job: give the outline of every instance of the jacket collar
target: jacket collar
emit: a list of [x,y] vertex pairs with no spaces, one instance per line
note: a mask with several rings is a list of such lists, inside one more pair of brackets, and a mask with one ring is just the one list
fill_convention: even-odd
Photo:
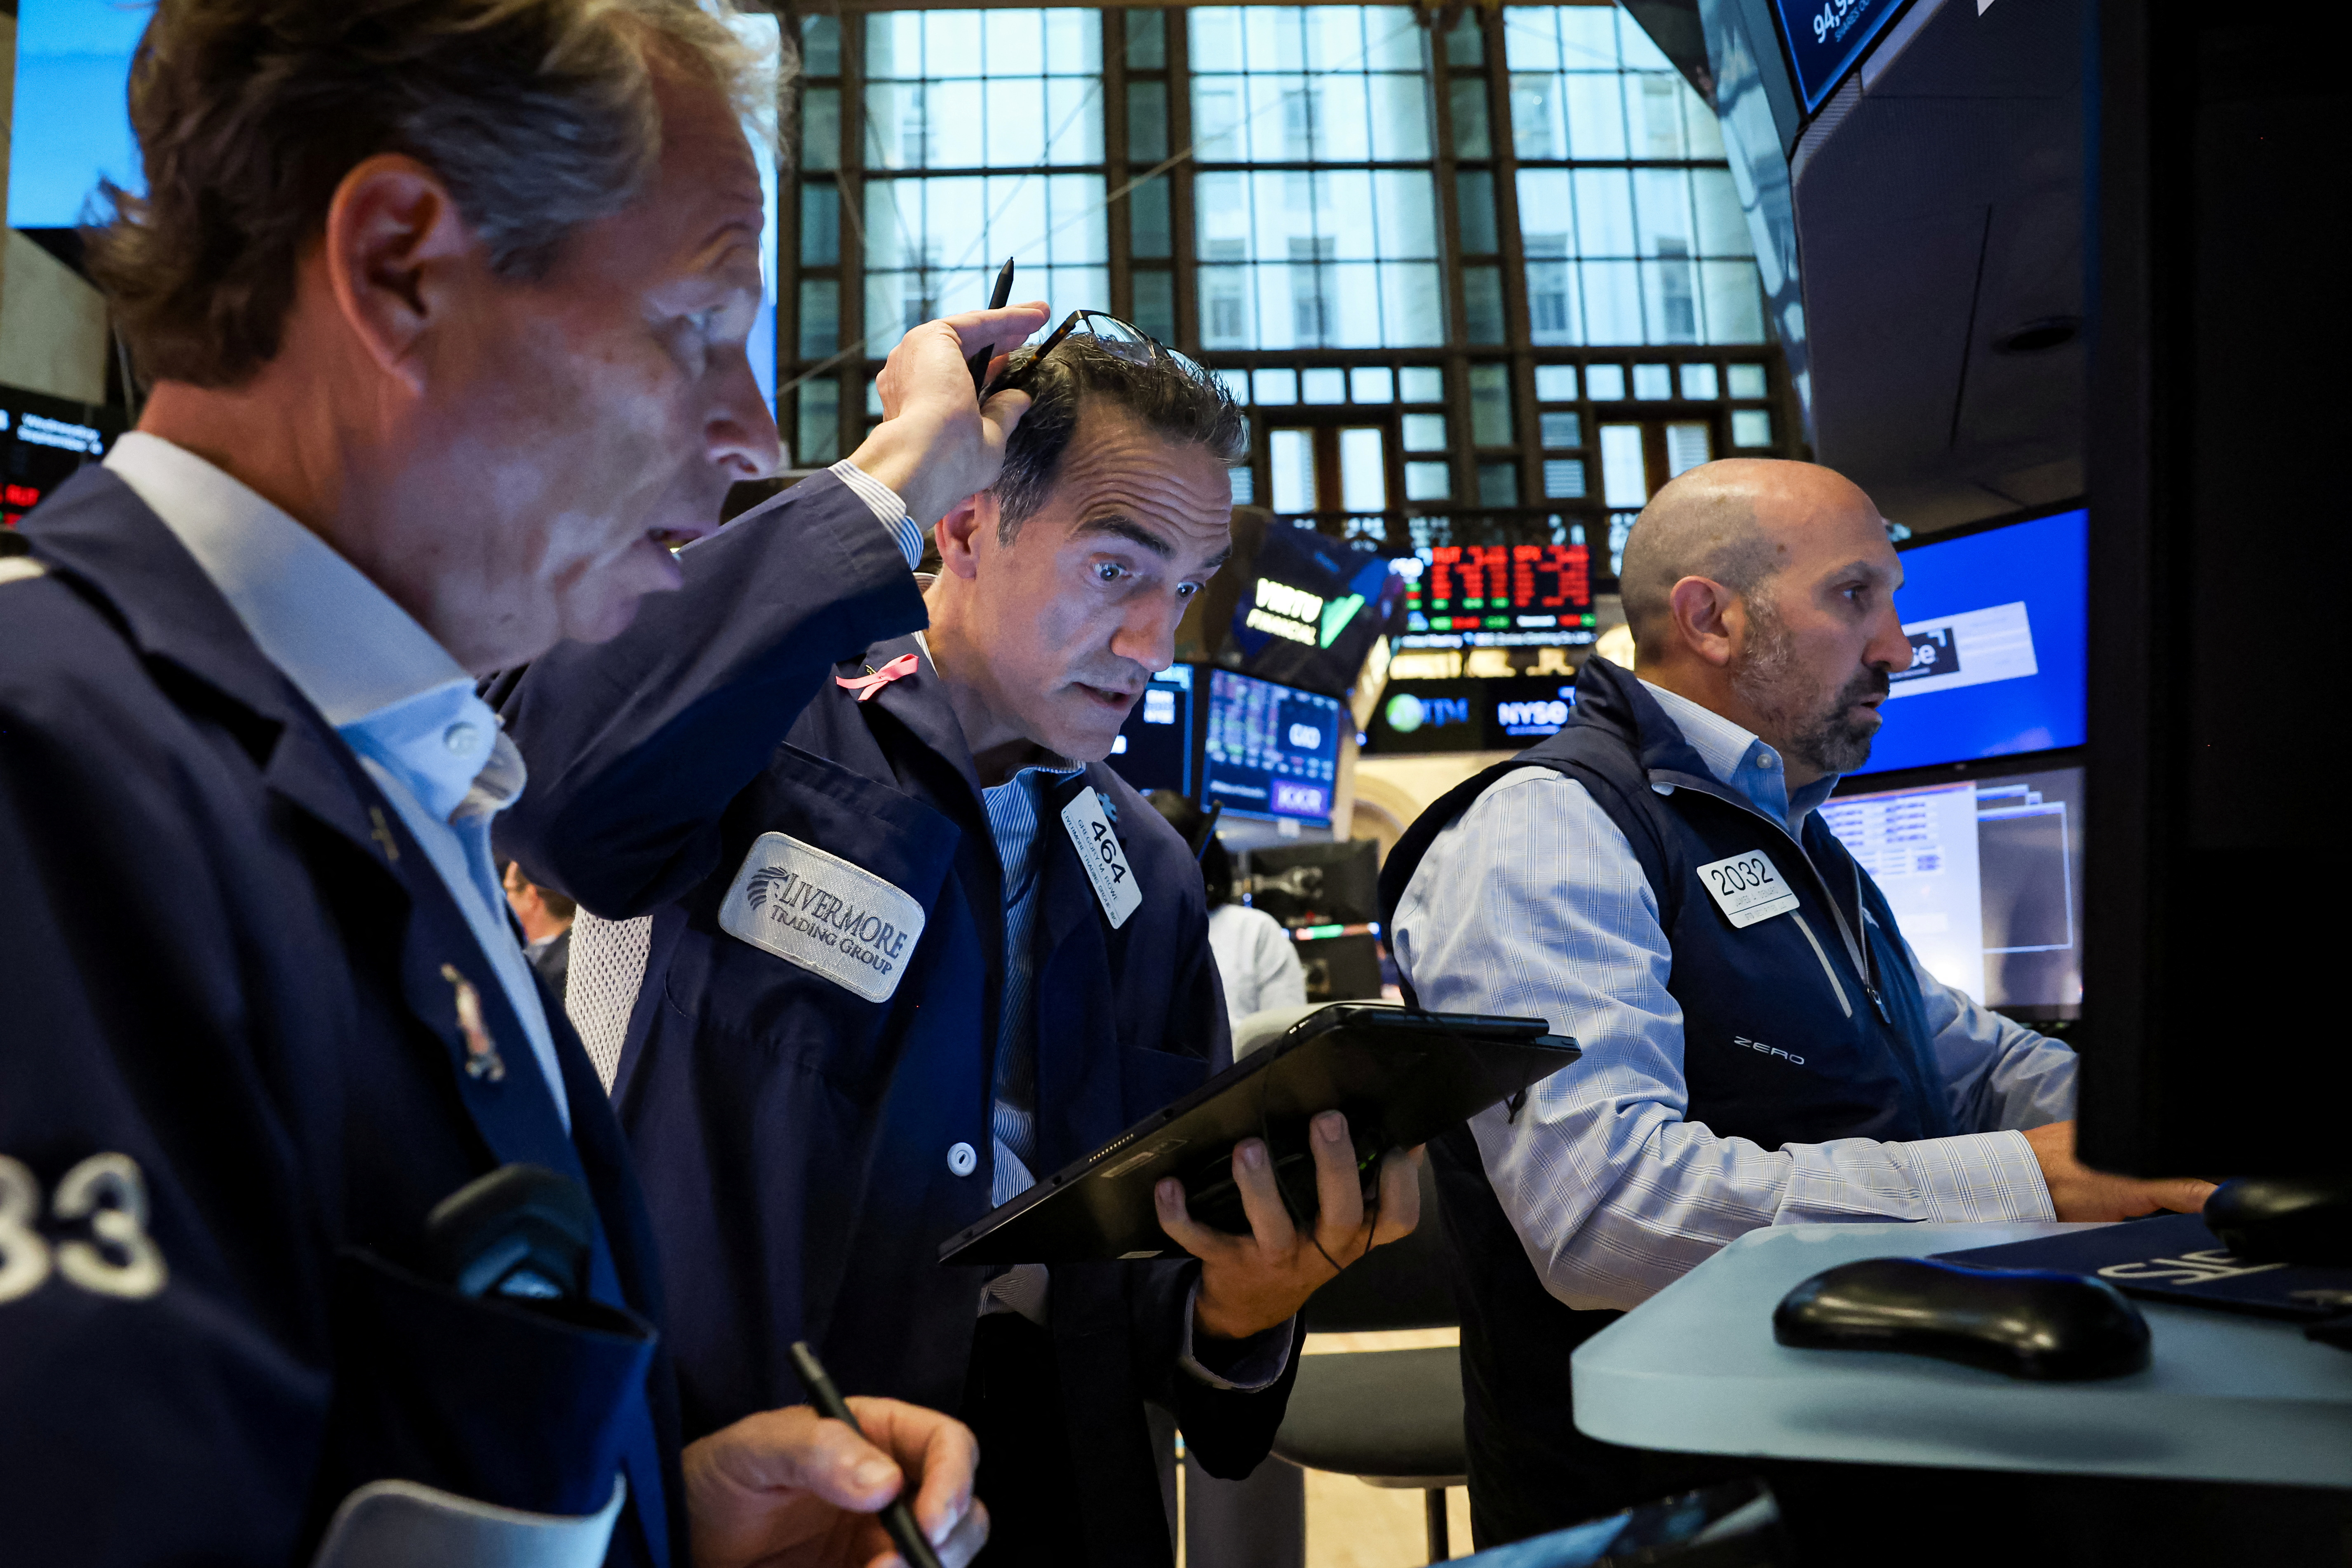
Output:
[[1727,792],[1679,728],[1637,676],[1596,654],[1585,660],[1577,682],[1577,704],[1571,724],[1594,727],[1627,742],[1654,782],[1696,789],[1715,795]]

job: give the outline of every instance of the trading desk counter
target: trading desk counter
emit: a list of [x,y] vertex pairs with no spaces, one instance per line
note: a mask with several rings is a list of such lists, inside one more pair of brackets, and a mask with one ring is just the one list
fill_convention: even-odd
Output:
[[1750,1232],[1580,1347],[1572,1360],[1576,1424],[1591,1437],[1637,1448],[1796,1460],[2339,1488],[2352,1485],[2352,1354],[2305,1340],[2295,1323],[2138,1301],[2153,1333],[2151,1365],[2144,1372],[2101,1382],[2042,1384],[1909,1354],[1787,1349],[1773,1340],[1771,1312],[1787,1290],[1817,1272],[1860,1258],[1939,1253],[2084,1228],[2053,1224],[1936,1225],[1861,1224],[1775,1228]]

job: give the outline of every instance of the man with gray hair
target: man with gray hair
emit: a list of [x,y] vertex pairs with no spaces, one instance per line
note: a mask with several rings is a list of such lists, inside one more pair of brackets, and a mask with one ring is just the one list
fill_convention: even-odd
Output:
[[[488,831],[526,778],[475,677],[626,626],[641,595],[677,585],[673,549],[712,531],[730,484],[772,471],[779,443],[745,346],[761,303],[761,185],[740,114],[761,86],[718,6],[676,0],[160,0],[137,50],[129,102],[146,180],[90,237],[90,257],[150,390],[138,429],[23,520],[28,551],[0,565],[0,1495],[6,1557],[38,1563],[767,1563],[866,1568],[892,1553],[874,1511],[903,1490],[948,1563],[966,1563],[985,1534],[970,1431],[936,1411],[863,1401],[866,1438],[807,1408],[757,1410],[681,1452],[651,1228],[602,1085],[516,942]],[[777,630],[795,652],[769,670],[778,712],[803,704],[836,658],[922,621],[894,537],[994,476],[1024,399],[975,403],[963,356],[1042,322],[1034,307],[919,328],[891,357],[898,405],[851,462],[762,521],[827,575]],[[121,940],[122,900],[141,909],[144,941]]]
[[1867,759],[1893,671],[1911,657],[1893,601],[1903,570],[1870,498],[1832,470],[1792,461],[1730,460],[1700,466],[1659,491],[1628,538],[1620,578],[1641,675],[1595,657],[1584,664],[1569,727],[1438,800],[1403,837],[1382,871],[1381,901],[1409,996],[1432,1008],[1541,1018],[1584,1046],[1581,1061],[1440,1143],[1434,1153],[1448,1223],[1465,1263],[1463,1343],[1474,1525],[1481,1546],[1522,1538],[1700,1482],[1709,1469],[1594,1442],[1575,1431],[1568,1374],[1574,1346],[1744,1232],[1763,1226],[1831,1220],[2105,1220],[2202,1206],[2207,1183],[2128,1180],[2089,1172],[2073,1158],[2074,1054],[1934,978],[1903,939],[1885,898],[1816,814],[1842,774]]
[[[1299,1306],[1346,1261],[1413,1227],[1417,1178],[1401,1155],[1383,1170],[1377,1227],[1367,1220],[1342,1117],[1318,1121],[1318,1218],[1294,1228],[1255,1138],[1232,1162],[1253,1233],[1231,1236],[1193,1221],[1176,1181],[1159,1195],[1162,1227],[1193,1259],[999,1270],[940,1264],[939,1245],[1231,1062],[1200,872],[1180,835],[1103,761],[1151,674],[1171,664],[1177,621],[1229,552],[1230,467],[1244,453],[1245,421],[1213,378],[1123,324],[1081,311],[1005,378],[1033,399],[995,483],[941,505],[927,632],[877,639],[804,713],[771,700],[784,619],[818,587],[803,558],[744,518],[686,554],[687,587],[608,645],[559,649],[522,679],[506,712],[543,789],[508,819],[501,841],[530,873],[608,918],[651,915],[649,954],[613,1086],[660,1233],[689,1436],[801,1396],[787,1349],[805,1338],[844,1385],[958,1412],[978,1434],[993,1561],[1032,1568],[1143,1568],[1172,1559],[1145,1402],[1171,1410],[1211,1474],[1245,1476],[1265,1455],[1287,1402]],[[904,389],[887,371],[879,392],[895,414]]]

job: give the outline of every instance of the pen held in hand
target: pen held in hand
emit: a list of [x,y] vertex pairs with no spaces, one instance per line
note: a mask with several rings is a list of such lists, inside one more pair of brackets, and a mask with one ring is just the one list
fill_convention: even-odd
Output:
[[[988,367],[995,352],[993,344],[985,343],[966,361],[972,376],[976,399],[984,395]],[[1007,256],[994,282],[989,307],[992,310],[1003,308],[1008,301],[1015,273],[1014,257]]]
[[[863,1429],[806,1342],[794,1342],[789,1350],[796,1371],[813,1403],[824,1416],[843,1422],[862,1437]],[[901,1492],[879,1514],[879,1521],[908,1568],[943,1568],[920,1529],[907,1500],[908,1486],[902,1482]]]

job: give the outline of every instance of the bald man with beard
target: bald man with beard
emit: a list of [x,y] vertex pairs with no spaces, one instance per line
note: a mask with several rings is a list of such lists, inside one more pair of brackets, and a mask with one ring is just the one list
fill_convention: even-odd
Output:
[[1884,895],[1817,815],[1842,776],[1867,760],[1893,672],[1912,655],[1894,603],[1903,568],[1870,497],[1831,469],[1795,462],[1733,459],[1696,468],[1664,488],[1636,521],[1622,556],[1622,590],[1641,674],[1590,658],[1567,728],[1441,799],[1400,841],[1381,876],[1382,906],[1409,998],[1430,1009],[1543,1018],[1584,1046],[1582,1061],[1433,1146],[1448,1226],[1463,1259],[1463,1343],[1474,1532],[1483,1549],[1715,1479],[1724,1462],[1645,1454],[1587,1439],[1572,1425],[1569,1362],[1575,1346],[1745,1232],[1763,1226],[1832,1221],[2111,1220],[2203,1206],[2205,1182],[2127,1180],[2088,1171],[2072,1157],[2074,1054],[1935,978],[1906,944]]

